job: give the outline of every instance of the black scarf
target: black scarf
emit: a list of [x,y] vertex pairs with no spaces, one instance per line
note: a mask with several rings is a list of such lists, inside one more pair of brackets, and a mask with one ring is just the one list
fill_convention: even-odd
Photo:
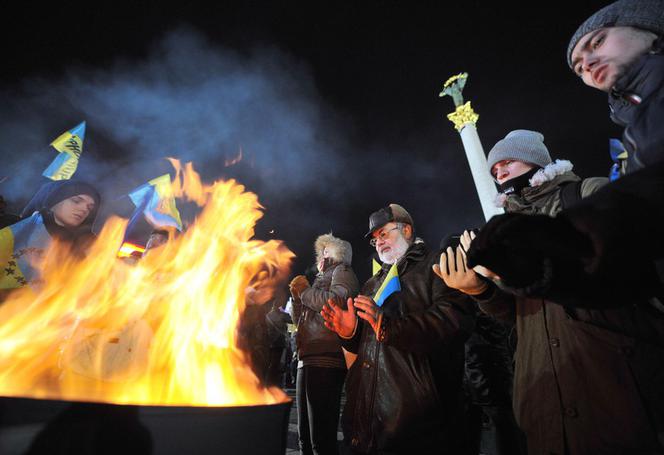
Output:
[[506,181],[501,184],[499,184],[500,192],[506,195],[510,195],[515,193],[520,194],[521,190],[531,185],[529,181],[535,174],[535,173],[541,169],[540,167],[536,167],[525,173],[519,176]]

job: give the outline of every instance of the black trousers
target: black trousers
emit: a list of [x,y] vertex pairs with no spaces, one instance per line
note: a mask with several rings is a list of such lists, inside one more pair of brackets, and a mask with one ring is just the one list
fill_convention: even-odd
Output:
[[300,450],[302,455],[337,455],[337,430],[339,418],[341,394],[343,387],[346,369],[305,366],[297,370],[296,396],[298,411],[298,429]]

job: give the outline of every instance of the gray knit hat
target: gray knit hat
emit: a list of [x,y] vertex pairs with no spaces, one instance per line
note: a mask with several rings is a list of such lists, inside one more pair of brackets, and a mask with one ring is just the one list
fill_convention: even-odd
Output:
[[568,64],[572,69],[572,51],[581,38],[587,34],[600,28],[616,26],[629,26],[653,32],[658,35],[664,35],[664,1],[660,0],[620,0],[601,9],[588,18],[577,30],[572,37],[569,43],[567,53],[567,60]]
[[540,167],[544,167],[552,161],[547,148],[543,142],[544,136],[539,132],[521,129],[512,131],[506,135],[506,137],[496,143],[489,153],[487,160],[490,169],[498,162],[504,160],[516,160],[534,164]]

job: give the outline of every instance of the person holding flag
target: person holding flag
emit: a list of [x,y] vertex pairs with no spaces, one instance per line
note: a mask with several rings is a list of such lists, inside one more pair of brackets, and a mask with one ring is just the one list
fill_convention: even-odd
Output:
[[474,313],[470,299],[458,290],[448,288],[433,272],[432,265],[438,261],[439,253],[428,250],[423,241],[415,237],[414,222],[409,213],[400,205],[391,204],[371,214],[367,236],[384,266],[366,282],[356,299],[348,299],[346,310],[330,300],[321,312],[327,327],[338,334],[345,349],[358,355],[348,373],[346,383],[346,405],[341,418],[345,441],[354,453],[465,453],[466,441],[463,425],[462,394],[463,355],[464,343],[474,325]]
[[91,185],[83,181],[62,180],[47,183],[40,188],[27,205],[21,214],[22,220],[1,230],[0,231],[0,266],[2,270],[0,277],[0,290],[8,290],[18,288],[38,279],[38,271],[34,268],[35,261],[48,248],[53,238],[70,245],[72,254],[83,254],[85,250],[95,238],[92,227],[98,211],[101,198],[97,190]]

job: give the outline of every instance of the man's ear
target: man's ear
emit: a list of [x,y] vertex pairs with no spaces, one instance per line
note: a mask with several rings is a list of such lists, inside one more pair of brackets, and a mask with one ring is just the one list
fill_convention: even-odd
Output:
[[403,231],[404,235],[407,240],[412,240],[413,234],[412,226],[408,224],[404,224]]

